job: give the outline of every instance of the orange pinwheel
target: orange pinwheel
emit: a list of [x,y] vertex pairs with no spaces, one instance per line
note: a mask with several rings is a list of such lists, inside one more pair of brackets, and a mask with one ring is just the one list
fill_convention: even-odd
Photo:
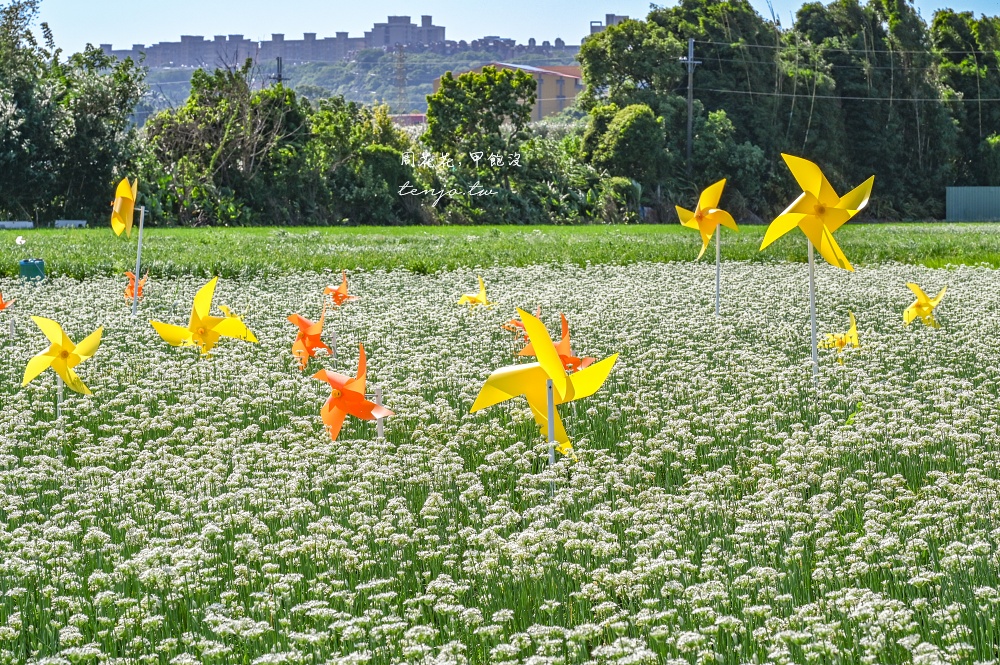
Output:
[[346,416],[351,415],[357,418],[371,421],[394,415],[392,411],[366,399],[366,357],[363,345],[360,345],[359,362],[356,378],[352,378],[329,370],[320,370],[312,378],[326,382],[332,387],[331,395],[321,409],[321,415],[333,441],[337,439]]
[[[128,277],[129,281],[124,291],[124,296],[128,301],[132,301],[136,295],[135,291],[136,287],[136,277],[134,273],[130,271],[126,271],[125,274]],[[148,271],[138,282],[138,298],[142,298],[144,295],[144,286],[148,277]]]
[[348,292],[348,283],[345,270],[342,275],[342,281],[341,285],[337,287],[327,286],[324,291],[324,295],[329,295],[335,306],[339,306],[348,301],[357,299],[357,296],[349,295]]
[[[524,342],[529,342],[529,337],[525,330],[523,322],[515,317],[500,326],[504,329],[515,333],[515,339],[518,337],[523,337]],[[539,318],[541,314],[541,309],[540,305],[536,309],[535,317]]]
[[[565,370],[572,372],[581,370],[591,365],[596,359],[592,357],[586,357],[582,358],[573,356],[570,347],[570,338],[568,322],[564,314],[560,313],[561,318],[562,334],[561,341],[554,346],[556,350]],[[529,341],[527,345],[518,355],[527,357],[536,355],[533,344]]]
[[299,331],[292,347],[292,354],[299,359],[301,370],[305,370],[308,363],[308,358],[314,357],[317,349],[324,349],[332,356],[332,350],[321,339],[326,307],[325,303],[320,318],[316,323],[296,313],[290,315],[287,320],[297,326]]
[[13,298],[5,301],[3,298],[2,293],[0,293],[0,310],[1,312],[17,300]]

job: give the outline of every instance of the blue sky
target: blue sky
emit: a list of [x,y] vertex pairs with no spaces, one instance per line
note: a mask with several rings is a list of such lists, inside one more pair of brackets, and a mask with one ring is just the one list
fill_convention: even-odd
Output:
[[[432,14],[435,24],[446,26],[448,39],[474,39],[488,34],[513,38],[522,43],[533,36],[540,42],[560,37],[568,43],[577,43],[588,33],[590,20],[602,20],[606,12],[641,17],[648,13],[650,2],[637,0],[505,0],[500,4],[472,3],[467,0],[382,0],[342,3],[329,0],[296,0],[280,3],[269,0],[173,0],[169,2],[128,3],[121,0],[41,0],[41,20],[48,22],[53,29],[57,45],[67,51],[78,51],[87,43],[111,43],[117,48],[126,48],[135,43],[150,44],[160,41],[176,41],[181,34],[242,34],[253,39],[267,39],[271,33],[285,33],[288,38],[301,38],[302,32],[316,32],[321,38],[346,29],[352,36],[361,36],[375,21],[384,22],[387,15],[411,15],[417,23],[421,14]],[[1000,12],[997,0],[950,0],[957,9],[992,14]],[[773,0],[774,9],[783,25],[789,25],[794,11],[803,3],[799,0]],[[929,20],[935,8],[943,5],[949,0],[915,0],[925,19]],[[771,15],[766,0],[751,0],[763,16]]]

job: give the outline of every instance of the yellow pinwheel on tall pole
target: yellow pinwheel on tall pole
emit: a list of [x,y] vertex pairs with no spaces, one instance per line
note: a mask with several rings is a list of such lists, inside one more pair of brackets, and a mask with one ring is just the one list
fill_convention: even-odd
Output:
[[818,381],[818,359],[815,285],[814,246],[830,264],[853,272],[853,267],[833,237],[833,233],[868,204],[874,180],[873,176],[844,196],[839,197],[818,166],[809,160],[785,154],[781,154],[803,192],[794,202],[772,221],[760,246],[761,251],[797,225],[807,237],[808,249],[811,326],[811,340],[814,380]]
[[[718,208],[719,203],[726,181],[722,179],[705,189],[701,194],[695,211],[689,211],[679,206],[675,206],[681,225],[699,230],[703,242],[703,246],[696,260],[700,259],[705,252],[713,234],[720,224],[735,231],[739,231],[735,221],[730,213]],[[716,315],[720,316],[721,265],[720,232],[716,236],[716,296],[715,307]]]
[[[130,184],[127,177],[118,184],[111,218],[111,225],[116,235],[120,236],[123,230],[129,238],[133,224],[134,210],[137,195],[137,178]],[[136,262],[134,274],[139,276],[141,265],[141,254],[142,250],[145,207],[141,205],[140,214]],[[138,296],[138,289],[133,293],[132,313],[133,317],[137,314]]]

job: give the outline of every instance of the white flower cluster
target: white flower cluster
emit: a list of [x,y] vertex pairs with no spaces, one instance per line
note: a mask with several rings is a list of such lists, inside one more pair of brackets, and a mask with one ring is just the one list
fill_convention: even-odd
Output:
[[[330,389],[309,375],[335,361],[320,355],[303,374],[289,349],[296,332],[287,314],[318,318],[323,287],[339,274],[220,281],[215,300],[242,316],[261,344],[223,339],[209,358],[164,344],[147,319],[185,324],[193,295],[206,279],[151,280],[136,320],[122,296],[123,279],[53,280],[38,284],[0,280],[0,291],[18,301],[0,316],[0,663],[66,664],[307,663],[997,663],[1000,605],[1000,345],[996,320],[1000,273],[979,267],[936,270],[890,265],[849,272],[818,266],[820,332],[844,331],[849,309],[856,314],[862,348],[822,353],[819,389],[811,376],[806,268],[801,265],[724,264],[722,318],[714,315],[714,265],[685,264],[468,270],[419,276],[403,272],[351,274],[351,292],[361,299],[327,313],[325,339],[337,331],[337,370],[352,375],[361,342],[368,355],[369,389],[378,384],[395,416],[385,421],[386,441],[376,441],[375,424],[348,418],[336,443],[325,432],[318,412]],[[491,370],[516,362],[513,336],[499,327],[520,307],[536,307],[555,335],[560,310],[569,318],[574,353],[602,358],[621,351],[617,366],[601,392],[560,409],[578,458],[548,467],[547,447],[522,399],[469,415],[473,399]],[[55,377],[51,371],[20,388],[25,363],[48,345],[27,315],[57,319],[75,341],[103,324],[103,346],[77,369],[94,396],[67,395],[60,420],[54,416]],[[903,326],[901,312],[912,300],[906,281],[949,292],[935,314],[943,327]],[[455,306],[482,273],[496,308]],[[10,315],[17,316],[15,338],[6,336]]]

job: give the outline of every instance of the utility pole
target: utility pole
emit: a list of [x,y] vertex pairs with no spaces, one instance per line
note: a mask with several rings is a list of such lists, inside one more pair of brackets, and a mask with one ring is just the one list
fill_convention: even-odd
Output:
[[702,62],[694,60],[694,38],[689,38],[688,43],[688,53],[686,58],[680,58],[680,61],[687,64],[688,76],[687,101],[687,149],[686,153],[687,161],[687,170],[690,178],[692,171],[693,133],[693,81],[694,67]]
[[397,91],[397,113],[407,113],[407,98],[406,89],[407,85],[405,55],[404,45],[400,43],[396,44],[395,63],[395,80]]
[[283,76],[283,66],[282,57],[278,56],[276,59],[277,63],[277,67],[276,74],[271,76],[270,78],[280,85],[286,80]]

